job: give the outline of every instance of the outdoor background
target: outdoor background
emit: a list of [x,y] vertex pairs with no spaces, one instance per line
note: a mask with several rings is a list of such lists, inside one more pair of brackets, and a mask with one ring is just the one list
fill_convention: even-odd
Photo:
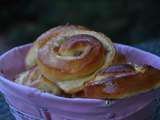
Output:
[[[160,41],[160,0],[68,0],[8,0],[0,0],[0,54],[7,50],[13,47],[32,42],[42,33],[52,27],[59,25],[63,25],[67,23],[73,24],[77,24],[86,26],[94,30],[99,31],[104,33],[108,36],[115,42],[117,42],[132,45],[150,51],[154,53],[159,53]],[[152,48],[156,46],[157,50]]]

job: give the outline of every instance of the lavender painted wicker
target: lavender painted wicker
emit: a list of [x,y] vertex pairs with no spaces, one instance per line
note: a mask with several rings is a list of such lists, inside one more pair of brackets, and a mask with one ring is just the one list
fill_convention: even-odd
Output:
[[[146,119],[151,120],[151,116],[156,107],[157,103],[157,99],[159,99],[160,94],[159,90],[154,90],[150,92],[132,97],[121,100],[113,101],[107,101],[95,99],[71,98],[67,98],[56,96],[46,93],[41,93],[38,89],[25,86],[15,83],[11,81],[17,73],[24,71],[25,67],[24,66],[24,59],[27,52],[31,45],[26,45],[19,47],[15,48],[0,56],[0,71],[2,74],[0,77],[0,91],[4,94],[6,99],[9,104],[11,111],[17,120],[142,120]],[[160,68],[160,58],[154,55],[135,48],[123,45],[116,44],[116,49],[127,56],[128,60],[135,63],[139,64],[143,64],[147,63],[157,68]]]

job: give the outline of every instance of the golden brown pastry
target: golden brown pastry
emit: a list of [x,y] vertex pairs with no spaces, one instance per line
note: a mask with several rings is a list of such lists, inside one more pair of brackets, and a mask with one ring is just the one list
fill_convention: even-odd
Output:
[[25,85],[31,86],[39,89],[44,92],[48,92],[56,95],[60,95],[61,94],[61,90],[55,85],[56,84],[48,80],[43,76],[41,74],[37,67],[36,67],[34,68],[33,68],[22,73],[18,75],[15,81],[15,82]]
[[113,60],[111,66],[114,65],[127,64],[128,62],[125,55],[121,53],[117,50],[116,50],[114,59]]
[[43,76],[41,75],[39,79],[34,82],[35,83],[30,86],[40,89],[41,91],[51,93],[55,95],[61,95],[62,93],[62,92],[58,86],[57,88],[57,85],[53,82],[47,79]]
[[112,62],[115,56],[115,49],[112,44],[111,40],[107,37],[104,34],[89,30],[88,29],[81,26],[66,25],[64,26],[60,26],[52,29],[43,34],[35,41],[33,46],[30,50],[26,58],[26,65],[28,68],[32,68],[33,66],[37,66],[40,70],[43,76],[47,78],[49,80],[55,83],[64,91],[71,94],[81,90],[83,87],[84,82],[88,81],[94,78],[95,73],[99,70],[112,64]]
[[102,70],[101,72],[97,73],[96,78],[92,81],[87,82],[85,85],[83,93],[80,94],[81,96],[89,98],[108,99],[119,99],[135,95],[149,91],[153,89],[155,89],[160,86],[160,78],[159,73],[160,75],[160,70],[159,70],[148,65],[141,66],[125,65],[119,65],[117,66],[112,66],[108,68]]
[[160,86],[160,76],[157,75],[160,74],[160,70],[154,68],[148,65],[140,66],[129,64],[127,62],[126,56],[118,51],[114,46],[110,39],[101,33],[90,30],[82,26],[68,25],[64,25],[53,28],[42,34],[33,44],[26,57],[26,65],[27,71],[22,73],[17,77],[16,82],[26,85],[38,88],[42,91],[52,93],[58,95],[70,97],[70,95],[90,98],[107,99],[119,99],[143,93],[156,88]]
[[26,62],[25,60],[26,66],[27,68],[31,68],[35,66],[37,64],[36,61],[38,53],[38,49],[44,46],[48,41],[52,40],[61,34],[62,34],[66,31],[68,31],[78,29],[86,29],[86,30],[88,29],[82,26],[66,25],[64,26],[58,26],[51,29],[47,31],[38,37],[36,41],[33,44],[33,48],[32,46],[28,53],[26,57]]

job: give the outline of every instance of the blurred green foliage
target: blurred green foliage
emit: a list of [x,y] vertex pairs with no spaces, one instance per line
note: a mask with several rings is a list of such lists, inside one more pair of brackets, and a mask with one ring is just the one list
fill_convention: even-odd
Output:
[[59,25],[68,23],[73,24],[78,24],[86,26],[94,30],[98,31],[103,32],[108,36],[115,42],[130,44],[134,44],[138,42],[143,42],[143,41],[160,37],[160,1],[158,0],[1,0],[0,7],[0,34],[8,45],[14,46],[16,45],[28,43],[35,40],[40,34],[52,27]]

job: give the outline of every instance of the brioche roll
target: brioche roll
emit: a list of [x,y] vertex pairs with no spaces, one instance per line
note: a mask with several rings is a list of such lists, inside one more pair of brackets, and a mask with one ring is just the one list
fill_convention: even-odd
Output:
[[[71,93],[71,94],[81,90],[83,86],[84,82],[88,81],[94,78],[95,73],[104,67],[107,67],[112,64],[112,62],[115,56],[115,49],[112,44],[111,40],[107,37],[104,34],[93,31],[91,31],[83,27],[70,25],[66,25],[68,26],[58,27],[43,34],[37,41],[30,52],[35,51],[37,52],[32,53],[27,53],[29,54],[27,58],[26,57],[26,61],[32,61],[31,59],[29,60],[31,54],[35,55],[34,61],[37,65],[44,77],[45,77],[49,80],[54,82],[63,90],[67,93]],[[28,64],[28,66],[32,66],[34,64]],[[34,63],[32,62],[27,62],[30,63]]]
[[39,89],[44,92],[48,92],[56,95],[60,95],[61,94],[61,90],[56,86],[56,84],[46,79],[40,72],[36,66],[35,68],[33,68],[22,73],[18,75],[15,81],[15,82],[25,85],[34,87]]
[[141,66],[123,65],[120,65],[116,66],[112,66],[108,68],[104,69],[101,72],[97,73],[96,78],[92,81],[85,83],[84,91],[82,93],[81,91],[81,96],[89,98],[108,99],[120,99],[131,96],[146,92],[156,88],[160,87],[160,78],[159,73],[160,75],[160,70],[159,70],[148,65]]
[[37,65],[36,61],[38,53],[38,49],[44,46],[48,41],[52,40],[58,36],[58,35],[62,34],[66,31],[68,31],[78,29],[88,29],[82,26],[66,25],[64,26],[58,26],[47,31],[38,37],[36,41],[33,44],[33,48],[32,46],[28,53],[26,57],[25,63],[27,68],[31,68]]

